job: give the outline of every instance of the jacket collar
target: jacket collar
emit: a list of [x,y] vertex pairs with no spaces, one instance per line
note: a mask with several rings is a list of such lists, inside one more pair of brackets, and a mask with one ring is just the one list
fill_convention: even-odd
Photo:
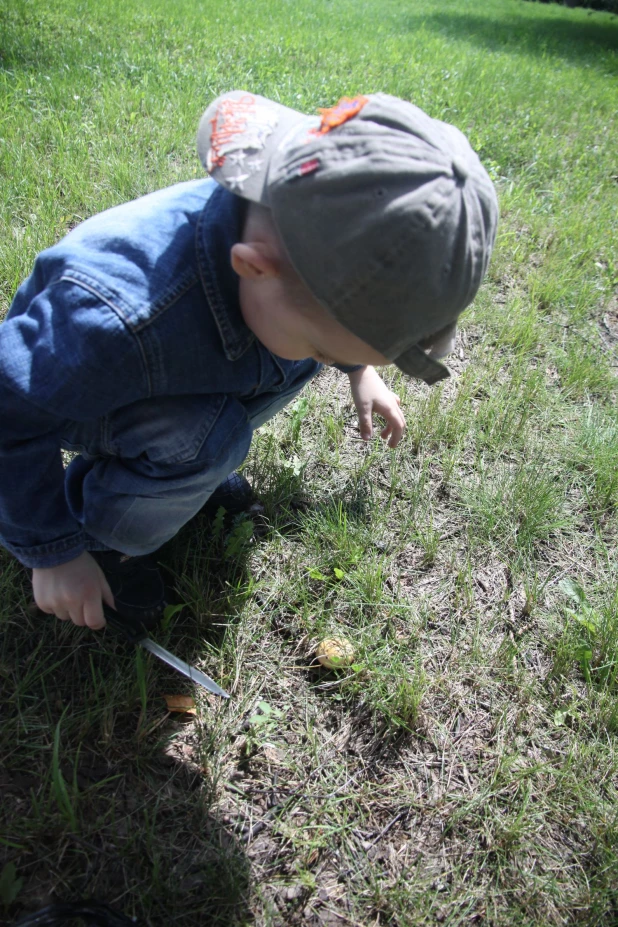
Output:
[[239,299],[239,280],[231,265],[230,252],[232,245],[240,241],[247,202],[216,184],[200,216],[197,227],[197,254],[201,283],[221,337],[225,354],[228,360],[235,361],[243,355],[256,339],[242,318]]

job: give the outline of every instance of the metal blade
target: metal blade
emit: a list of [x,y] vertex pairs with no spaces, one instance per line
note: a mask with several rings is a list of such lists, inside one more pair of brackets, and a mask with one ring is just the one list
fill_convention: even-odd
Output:
[[230,698],[229,694],[207,675],[183,661],[147,637],[138,641],[139,645],[155,655],[178,671],[186,676],[192,681],[202,686],[211,692],[223,698]]

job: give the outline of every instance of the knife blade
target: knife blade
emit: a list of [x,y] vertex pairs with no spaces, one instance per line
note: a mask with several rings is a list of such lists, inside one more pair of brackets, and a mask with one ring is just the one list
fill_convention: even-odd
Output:
[[178,671],[186,676],[192,681],[202,686],[212,693],[226,699],[230,699],[230,694],[223,689],[212,679],[206,674],[177,657],[158,644],[147,636],[136,642],[142,647]]
[[132,643],[139,645],[172,667],[212,693],[226,699],[232,697],[206,674],[177,657],[148,637],[146,630],[138,621],[133,621],[122,616],[108,606],[104,604],[103,613],[110,628]]

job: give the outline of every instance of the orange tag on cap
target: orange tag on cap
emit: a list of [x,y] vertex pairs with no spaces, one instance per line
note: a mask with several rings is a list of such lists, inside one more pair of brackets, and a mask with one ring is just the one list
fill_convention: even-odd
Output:
[[359,95],[353,98],[343,97],[333,108],[322,108],[318,110],[321,115],[321,123],[319,127],[311,130],[311,134],[325,134],[356,116],[369,100],[366,96]]

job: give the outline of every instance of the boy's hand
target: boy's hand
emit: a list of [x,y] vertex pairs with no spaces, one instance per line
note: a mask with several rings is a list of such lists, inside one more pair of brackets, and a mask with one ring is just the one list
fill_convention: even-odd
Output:
[[114,599],[104,573],[89,552],[83,552],[78,558],[56,567],[33,569],[32,581],[34,597],[39,610],[49,614],[54,614],[62,621],[70,620],[78,626],[87,626],[94,630],[102,629],[106,623],[103,613],[102,601],[114,608]]
[[361,437],[365,440],[370,440],[373,434],[372,414],[377,413],[386,420],[386,425],[380,433],[383,440],[388,440],[388,447],[395,448],[401,439],[406,423],[400,408],[400,399],[386,385],[373,367],[367,366],[348,374],[351,388],[352,396],[359,418]]

